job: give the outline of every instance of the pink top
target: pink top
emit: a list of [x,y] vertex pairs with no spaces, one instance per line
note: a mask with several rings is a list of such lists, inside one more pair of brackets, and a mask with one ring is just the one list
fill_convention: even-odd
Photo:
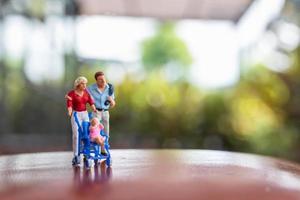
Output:
[[101,136],[100,133],[101,130],[105,128],[104,127],[101,123],[97,126],[93,126],[91,125],[89,129],[90,131],[90,138],[92,138],[92,139],[97,137],[100,136]]

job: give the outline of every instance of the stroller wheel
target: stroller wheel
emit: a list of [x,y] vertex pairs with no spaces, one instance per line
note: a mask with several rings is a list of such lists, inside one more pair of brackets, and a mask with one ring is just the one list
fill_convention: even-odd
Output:
[[90,162],[89,161],[85,156],[83,160],[84,164],[84,167],[88,169],[90,169]]
[[96,167],[98,164],[98,159],[94,159],[94,163]]
[[111,157],[108,157],[105,162],[107,163],[105,164],[109,167],[112,166],[112,161]]
[[79,156],[74,156],[74,158],[72,160],[72,165],[75,166],[79,166],[80,164],[80,160]]

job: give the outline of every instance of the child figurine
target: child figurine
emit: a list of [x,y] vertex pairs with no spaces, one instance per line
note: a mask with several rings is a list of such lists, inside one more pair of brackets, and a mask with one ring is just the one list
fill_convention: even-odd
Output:
[[107,154],[104,147],[105,138],[100,135],[101,130],[104,129],[104,126],[100,123],[98,118],[95,117],[91,119],[91,122],[89,130],[90,130],[90,140],[93,142],[95,142],[101,146],[101,155],[107,156]]

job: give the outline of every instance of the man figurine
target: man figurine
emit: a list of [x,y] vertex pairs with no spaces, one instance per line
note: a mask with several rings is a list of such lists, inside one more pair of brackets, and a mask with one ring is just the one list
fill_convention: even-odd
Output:
[[103,72],[99,71],[95,73],[94,77],[96,81],[97,82],[93,84],[88,87],[88,92],[90,93],[94,100],[96,108],[97,111],[93,113],[94,117],[96,117],[101,121],[104,126],[104,131],[107,135],[109,138],[109,108],[113,108],[116,104],[114,99],[115,99],[113,86],[110,84],[106,82],[105,76]]

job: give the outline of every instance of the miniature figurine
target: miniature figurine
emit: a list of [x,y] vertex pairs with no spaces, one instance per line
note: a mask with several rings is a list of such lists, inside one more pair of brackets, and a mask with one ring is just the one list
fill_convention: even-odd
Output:
[[100,135],[101,130],[105,129],[104,128],[104,126],[100,123],[99,122],[98,118],[95,117],[91,119],[90,124],[89,131],[90,131],[89,135],[90,137],[90,141],[99,144],[101,147],[101,155],[107,156],[107,154],[104,147],[105,138]]
[[89,86],[88,90],[94,99],[97,112],[93,113],[94,117],[97,117],[99,120],[104,126],[104,130],[105,134],[109,137],[109,108],[113,108],[114,107],[116,103],[115,102],[114,89],[112,84],[108,83],[107,82],[103,72],[101,71],[95,73],[94,77],[96,81],[96,83]]
[[74,81],[74,89],[68,92],[68,96],[67,103],[68,114],[71,118],[72,131],[73,135],[73,140],[72,144],[74,156],[72,161],[73,165],[77,165],[80,163],[78,144],[78,125],[75,121],[75,119],[73,113],[75,110],[77,113],[77,117],[80,124],[84,121],[89,121],[89,118],[88,113],[86,108],[86,104],[89,103],[94,112],[96,112],[96,108],[94,104],[94,102],[91,96],[87,91],[86,88],[87,80],[85,77],[81,76]]

